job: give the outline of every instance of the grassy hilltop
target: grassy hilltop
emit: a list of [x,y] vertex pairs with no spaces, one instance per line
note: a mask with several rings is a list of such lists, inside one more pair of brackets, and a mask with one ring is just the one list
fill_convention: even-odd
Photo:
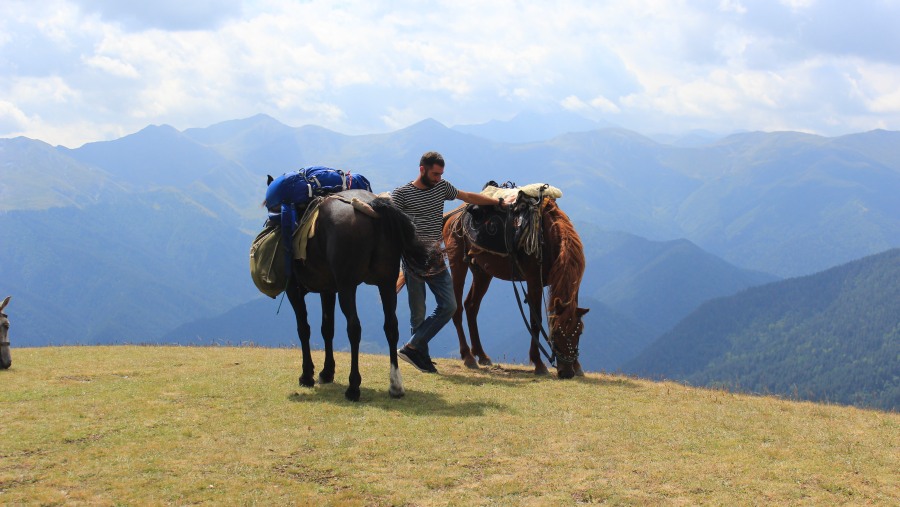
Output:
[[[353,404],[343,398],[350,357],[338,353],[338,382],[308,390],[297,387],[300,351],[287,349],[147,347],[120,346],[13,349],[13,368],[0,374],[0,504],[153,504],[432,505],[718,504],[898,505],[900,496],[900,414],[743,395],[599,374],[571,381],[534,377],[525,366],[515,364],[469,372],[458,361],[438,360],[439,375],[423,375],[402,364],[407,396],[399,401],[388,398],[388,362],[386,356],[362,355],[363,401]],[[313,354],[320,367],[322,353]]]

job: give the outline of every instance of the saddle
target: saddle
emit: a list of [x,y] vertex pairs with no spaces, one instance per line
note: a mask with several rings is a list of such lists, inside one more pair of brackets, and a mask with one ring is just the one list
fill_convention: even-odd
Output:
[[481,193],[492,197],[504,195],[504,200],[513,201],[508,210],[495,206],[466,205],[460,220],[460,227],[469,242],[481,250],[505,256],[522,249],[526,255],[538,255],[542,203],[545,198],[555,198],[562,195],[560,190],[545,184],[534,184],[523,187],[517,187],[511,181],[499,186],[491,180],[484,187]]

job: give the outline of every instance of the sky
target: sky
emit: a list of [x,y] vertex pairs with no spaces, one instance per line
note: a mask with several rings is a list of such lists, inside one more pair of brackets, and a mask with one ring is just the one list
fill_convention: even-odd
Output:
[[900,130],[900,0],[544,0],[429,0],[425,1],[337,0],[155,0],[148,2],[113,0],[0,0],[0,137],[23,136],[73,148],[88,142],[119,138],[155,123],[186,129],[265,113],[292,127],[313,124],[351,135],[395,131],[430,117],[448,126],[507,120],[521,112],[571,112],[646,134],[682,134],[696,129],[721,134],[745,130],[792,130],[832,136],[877,129]]

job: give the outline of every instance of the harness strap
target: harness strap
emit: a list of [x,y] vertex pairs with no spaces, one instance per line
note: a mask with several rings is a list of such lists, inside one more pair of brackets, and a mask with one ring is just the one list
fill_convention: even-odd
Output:
[[540,351],[552,366],[555,367],[556,353],[542,325],[539,327],[539,331],[551,347],[552,355],[548,353],[539,340],[535,335],[529,322],[525,317],[525,313],[522,305],[520,296],[514,280],[512,283],[514,288],[515,298],[525,325],[532,338],[532,342],[537,345]]
[[[506,209],[507,218],[504,224],[504,238],[506,242],[507,249],[510,253],[511,277],[517,304],[526,327],[532,339],[532,343],[536,345],[551,365],[556,368],[556,352],[542,324],[538,328],[539,333],[544,337],[550,347],[552,354],[548,354],[531,325],[529,320],[525,316],[516,282],[517,274],[522,270],[518,270],[517,247],[511,248],[510,241],[509,226],[511,213],[509,208]],[[539,208],[538,219],[541,220],[537,226],[539,230],[539,239],[537,253],[539,262],[538,267],[540,275],[541,291],[541,298],[543,301],[542,254],[542,215],[540,212],[542,208]],[[541,188],[539,205],[543,205],[542,196],[542,190]],[[530,313],[536,311],[533,307],[533,305],[529,305]]]

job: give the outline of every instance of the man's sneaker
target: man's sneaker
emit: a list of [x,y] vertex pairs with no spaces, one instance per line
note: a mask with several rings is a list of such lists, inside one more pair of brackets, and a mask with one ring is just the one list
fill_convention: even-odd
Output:
[[405,345],[405,346],[397,351],[399,357],[420,371],[428,373],[437,373],[437,370],[429,355]]

